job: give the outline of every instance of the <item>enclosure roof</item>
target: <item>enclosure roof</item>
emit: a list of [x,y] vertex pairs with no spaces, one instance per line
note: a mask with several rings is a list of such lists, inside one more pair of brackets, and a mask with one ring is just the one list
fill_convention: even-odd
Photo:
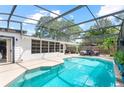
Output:
[[[52,22],[56,20],[63,19],[69,22],[70,22],[70,18],[71,16],[74,21],[75,19],[75,24],[68,26],[64,26],[61,28],[57,28],[57,30],[59,29],[61,31],[68,28],[79,25],[81,27],[82,24],[87,24],[91,22],[92,22],[96,23],[98,28],[96,29],[100,29],[105,28],[98,24],[98,20],[101,19],[106,18],[110,18],[112,17],[120,20],[121,21],[123,21],[124,19],[118,16],[120,14],[124,13],[124,9],[119,10],[105,15],[97,16],[96,13],[93,12],[96,10],[93,10],[94,6],[80,5],[75,6],[77,5],[55,6],[50,5],[52,6],[32,5],[34,6],[27,5],[29,6],[21,5],[15,5],[11,6],[5,5],[4,6],[0,6],[1,7],[3,7],[0,10],[0,23],[4,28],[11,29],[17,29],[23,32],[26,25],[31,32],[31,30],[29,28],[34,27],[34,31],[36,26],[41,17],[46,16],[52,16],[52,19],[47,21],[48,22],[42,23],[38,26],[43,26],[41,27],[46,28],[46,25],[51,23]],[[112,26],[115,27],[121,26],[121,22],[119,23]],[[87,30],[84,30],[82,27],[82,31],[81,33],[87,32]],[[34,12],[35,16],[31,15],[32,12],[33,14]],[[58,10],[57,12],[57,9],[61,9],[62,10]],[[62,11],[61,15],[60,12],[60,11]],[[81,14],[84,13],[86,12],[86,14]],[[31,25],[32,26],[27,26],[27,25]],[[52,8],[53,10],[53,11],[51,10]],[[39,13],[36,12],[39,11]],[[90,14],[89,15],[89,16],[86,15]],[[109,27],[110,26],[106,27],[109,28]],[[83,20],[86,19],[88,20]],[[76,33],[71,33],[74,34]],[[97,7],[99,7],[98,5]],[[85,12],[83,12],[84,10]],[[40,14],[40,18],[39,16]],[[81,17],[82,15],[82,19]],[[56,9],[56,12],[55,10]],[[81,18],[78,18],[79,17]],[[15,27],[12,27],[13,26]]]

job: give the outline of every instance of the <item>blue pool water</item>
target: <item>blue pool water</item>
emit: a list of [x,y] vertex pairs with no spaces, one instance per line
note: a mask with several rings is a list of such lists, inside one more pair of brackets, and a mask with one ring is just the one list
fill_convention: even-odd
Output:
[[115,76],[113,67],[113,63],[105,60],[94,58],[88,58],[78,57],[74,57],[72,58],[68,58],[64,59],[64,64],[59,65],[51,67],[44,67],[38,68],[31,70],[27,71],[23,74],[15,79],[15,80],[8,84],[8,86],[13,87],[111,87],[115,86]]

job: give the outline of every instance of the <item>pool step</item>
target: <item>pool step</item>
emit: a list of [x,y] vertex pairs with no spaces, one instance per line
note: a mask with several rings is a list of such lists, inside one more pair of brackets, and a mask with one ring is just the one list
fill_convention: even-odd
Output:
[[50,70],[44,70],[42,71],[41,69],[40,71],[32,72],[34,73],[29,73],[24,76],[25,80],[29,80],[30,79],[38,76],[42,74],[44,74]]

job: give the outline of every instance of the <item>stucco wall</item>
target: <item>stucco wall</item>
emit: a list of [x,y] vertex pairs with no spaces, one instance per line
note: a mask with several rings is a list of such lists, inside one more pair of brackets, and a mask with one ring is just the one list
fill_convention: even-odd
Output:
[[23,38],[21,42],[21,44],[19,48],[18,46],[18,50],[20,50],[18,54],[17,52],[17,54],[21,55],[17,57],[16,55],[16,60],[19,61],[23,60],[24,61],[28,61],[36,59],[42,59],[47,58],[51,58],[55,59],[53,58],[61,55],[65,53],[58,53],[60,52],[56,53],[58,52],[54,53],[40,53],[32,54],[31,51],[31,38]]
[[0,36],[9,37],[14,37],[15,39],[14,38],[15,44],[15,50],[12,50],[13,51],[15,55],[14,56],[16,62],[18,56],[20,55],[16,53],[18,52],[16,50],[21,51],[17,49],[19,48],[17,47],[20,47],[21,37],[19,33],[12,33],[4,32],[0,31]]

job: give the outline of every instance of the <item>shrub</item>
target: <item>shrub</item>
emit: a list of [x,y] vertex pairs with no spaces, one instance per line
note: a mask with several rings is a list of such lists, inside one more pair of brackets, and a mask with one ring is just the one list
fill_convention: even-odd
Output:
[[114,56],[117,63],[123,65],[124,65],[124,52],[122,51],[117,51]]

